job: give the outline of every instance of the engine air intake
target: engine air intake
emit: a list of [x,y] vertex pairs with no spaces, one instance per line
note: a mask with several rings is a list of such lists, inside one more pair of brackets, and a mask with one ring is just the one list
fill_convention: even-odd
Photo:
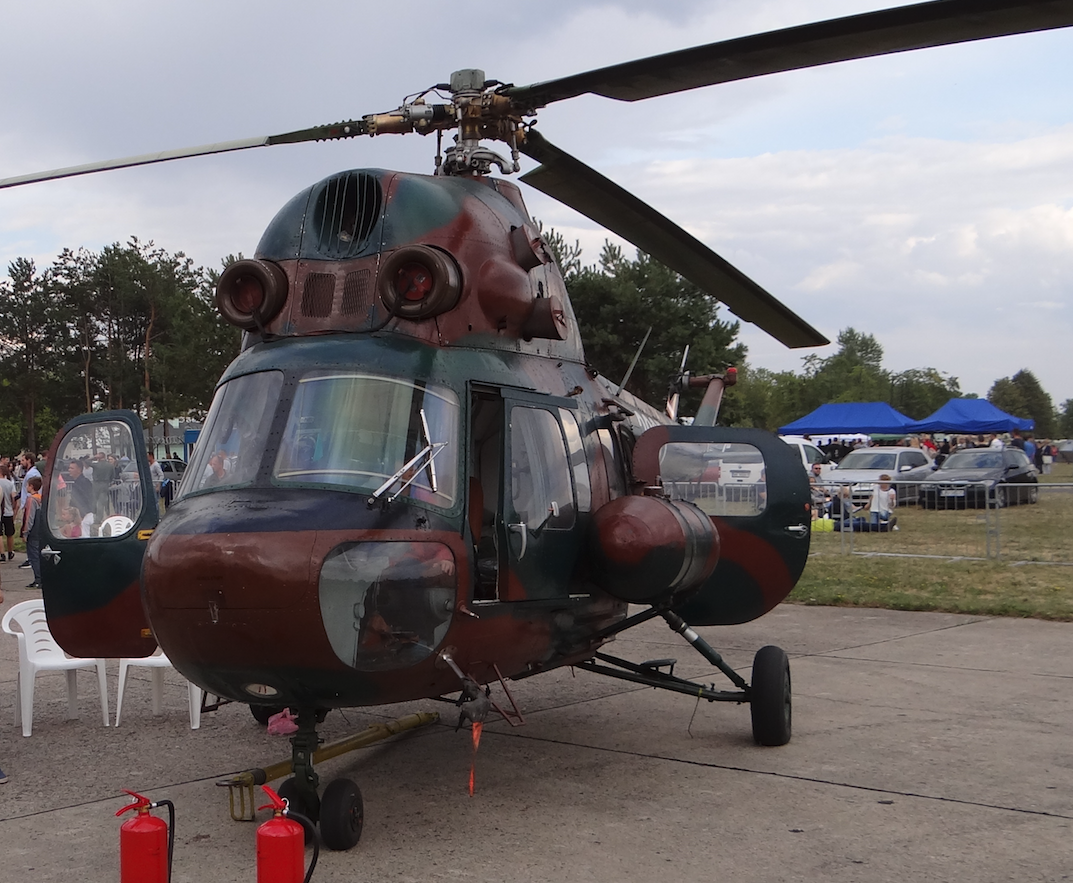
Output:
[[316,196],[311,219],[312,232],[317,242],[317,252],[327,258],[344,259],[357,255],[364,249],[380,215],[382,203],[382,194],[379,180],[366,173],[350,171],[328,179]]

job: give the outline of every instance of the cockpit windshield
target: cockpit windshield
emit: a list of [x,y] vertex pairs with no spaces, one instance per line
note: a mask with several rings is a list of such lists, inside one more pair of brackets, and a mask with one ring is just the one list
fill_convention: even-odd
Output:
[[365,490],[389,499],[397,493],[445,508],[451,507],[457,496],[459,401],[449,389],[369,374],[319,370],[305,375],[298,384],[273,470],[273,479],[278,483],[337,485]]
[[[459,400],[450,389],[403,379],[347,371],[319,369],[302,375],[293,386],[293,397],[284,394],[284,375],[277,370],[238,376],[219,387],[181,488],[180,495],[238,486],[323,486],[356,490],[386,501],[402,496],[450,509],[458,498]],[[286,424],[281,436],[273,430],[281,403],[286,411]]]

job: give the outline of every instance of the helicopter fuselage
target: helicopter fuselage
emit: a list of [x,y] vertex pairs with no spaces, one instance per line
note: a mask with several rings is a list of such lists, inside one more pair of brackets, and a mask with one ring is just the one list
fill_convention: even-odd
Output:
[[[144,568],[144,594],[155,636],[179,671],[216,693],[247,701],[267,695],[286,703],[350,706],[434,695],[457,687],[457,676],[436,657],[447,648],[458,665],[479,682],[534,672],[586,658],[603,642],[593,636],[625,614],[626,604],[596,589],[581,565],[590,513],[611,497],[605,470],[622,468],[605,455],[593,426],[601,393],[585,366],[515,353],[437,347],[385,334],[289,339],[250,347],[229,369],[220,388],[274,378],[275,401],[241,399],[234,422],[224,406],[212,414],[183,492],[148,542]],[[578,438],[591,439],[575,468],[562,475],[569,498],[554,500],[559,516],[516,512],[529,472],[505,460],[504,400],[540,388],[549,408],[527,400],[528,416],[576,420]],[[446,444],[434,459],[436,491],[426,464],[418,463],[419,478],[391,499],[408,476],[400,476],[376,499],[373,493],[426,444],[415,410],[431,425],[432,442]],[[217,485],[205,460],[222,448],[232,459],[226,477],[242,478]],[[500,529],[506,518],[532,521],[523,555],[518,537]],[[369,437],[396,425],[395,442],[372,444]],[[354,414],[325,413],[320,406],[354,407]],[[560,401],[573,403],[569,417],[557,414]],[[287,446],[295,442],[309,450],[297,454]],[[575,486],[586,484],[579,507]],[[313,389],[323,399],[310,404]]]

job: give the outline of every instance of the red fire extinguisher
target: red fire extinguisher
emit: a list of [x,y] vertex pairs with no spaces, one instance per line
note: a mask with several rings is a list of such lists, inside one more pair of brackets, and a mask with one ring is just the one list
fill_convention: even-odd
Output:
[[[256,837],[257,873],[257,883],[308,883],[315,867],[319,853],[319,845],[312,821],[290,810],[288,803],[267,785],[261,785],[271,802],[258,809],[273,809],[273,816],[258,828]],[[305,828],[311,832],[314,852],[308,869],[304,869],[305,847]]]
[[[135,816],[124,822],[120,829],[120,883],[166,883],[170,882],[174,840],[174,806],[171,801],[165,800],[154,802],[136,792],[122,789],[134,798],[132,802],[115,813],[117,817],[130,810],[135,810]],[[170,825],[152,815],[150,810],[163,805],[168,808]]]

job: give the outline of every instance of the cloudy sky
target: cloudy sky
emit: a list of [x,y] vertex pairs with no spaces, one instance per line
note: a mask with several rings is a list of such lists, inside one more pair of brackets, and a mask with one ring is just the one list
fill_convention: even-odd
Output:
[[[586,96],[550,106],[540,114],[540,128],[550,139],[675,219],[832,338],[847,326],[876,335],[891,371],[928,366],[958,377],[963,391],[985,395],[994,380],[1028,367],[1059,404],[1073,393],[1073,28],[799,71],[630,104]],[[56,0],[50,4],[6,3],[0,14],[6,44],[0,78],[0,178],[97,160],[288,131],[387,110],[460,68],[482,67],[491,79],[526,84],[674,49],[893,5],[869,0],[607,0],[547,0],[539,4],[459,4],[414,0],[385,3],[276,0],[169,3]],[[265,148],[0,191],[0,267],[21,256],[46,266],[63,247],[94,249],[135,235],[214,267],[228,253],[252,254],[264,226],[292,194],[336,170],[364,166],[431,171],[433,139],[387,136],[339,143]],[[584,246],[587,261],[595,260],[606,234],[575,213],[527,188],[530,212]],[[751,326],[743,326],[751,364],[777,369],[799,369],[804,350],[788,350]]]

